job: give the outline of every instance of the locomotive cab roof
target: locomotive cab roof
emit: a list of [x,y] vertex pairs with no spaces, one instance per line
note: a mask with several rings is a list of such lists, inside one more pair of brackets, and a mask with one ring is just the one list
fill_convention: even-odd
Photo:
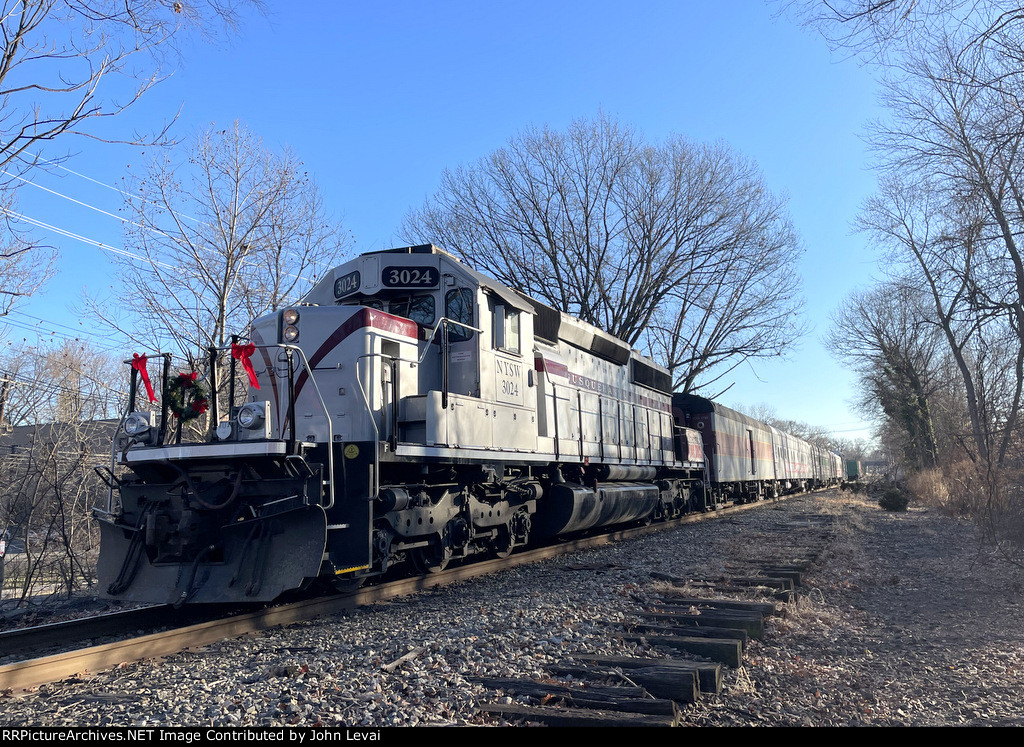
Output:
[[553,345],[561,341],[619,365],[631,365],[636,369],[635,380],[644,385],[667,393],[671,391],[671,375],[667,369],[632,349],[628,344],[599,328],[529,297],[470,267],[450,253],[431,244],[424,244],[367,252],[331,270],[303,299],[303,303],[323,305],[360,303],[373,299],[429,292],[461,285],[478,286],[510,307],[535,315],[534,336]]
[[529,299],[466,265],[449,253],[433,245],[420,245],[367,252],[331,270],[303,297],[303,302],[324,305],[358,303],[361,298],[382,296],[386,297],[418,292],[426,292],[468,284],[482,287],[499,298],[506,304],[522,311],[534,313],[534,305]]

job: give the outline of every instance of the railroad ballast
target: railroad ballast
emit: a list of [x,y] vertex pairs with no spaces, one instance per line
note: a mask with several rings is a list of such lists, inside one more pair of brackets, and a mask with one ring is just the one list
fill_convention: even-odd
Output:
[[[367,253],[330,271],[299,304],[261,317],[228,350],[210,350],[210,374],[175,373],[169,354],[134,355],[131,364],[131,401],[116,438],[107,505],[95,510],[101,529],[100,582],[102,591],[113,598],[160,603],[265,601],[316,582],[357,582],[402,564],[420,573],[442,569],[451,561],[483,553],[502,558],[529,541],[618,524],[674,517],[729,501],[746,501],[841,482],[842,457],[702,398],[673,394],[670,372],[621,340],[487,278],[431,244]],[[159,411],[141,406],[143,390],[155,402],[151,374],[162,386]],[[230,354],[227,381],[219,385],[215,361]],[[194,428],[209,409],[207,433]],[[217,391],[229,404],[220,417]],[[236,373],[249,384],[236,387]]]

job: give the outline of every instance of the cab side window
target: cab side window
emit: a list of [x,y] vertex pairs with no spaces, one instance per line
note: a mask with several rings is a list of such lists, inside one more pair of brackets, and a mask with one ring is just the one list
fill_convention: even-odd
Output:
[[473,292],[469,289],[456,289],[448,292],[445,297],[445,315],[448,319],[461,324],[450,324],[448,330],[448,339],[453,342],[469,340],[472,336],[472,331],[460,325],[474,326],[473,301]]
[[517,354],[521,353],[520,336],[520,311],[502,305],[495,305],[493,314],[494,348],[509,353]]

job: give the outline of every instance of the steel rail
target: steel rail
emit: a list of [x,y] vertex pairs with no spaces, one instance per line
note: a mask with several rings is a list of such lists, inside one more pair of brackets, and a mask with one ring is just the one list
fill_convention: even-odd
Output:
[[0,656],[22,655],[27,650],[42,648],[49,645],[66,643],[71,640],[122,634],[127,630],[162,622],[166,625],[168,613],[174,608],[164,605],[160,605],[50,623],[28,627],[11,629],[0,632]]

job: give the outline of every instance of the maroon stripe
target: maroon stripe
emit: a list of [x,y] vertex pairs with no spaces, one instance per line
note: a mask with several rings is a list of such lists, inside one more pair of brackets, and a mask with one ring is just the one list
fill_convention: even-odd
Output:
[[670,413],[671,409],[668,404],[628,389],[623,389],[606,382],[595,380],[583,375],[570,372],[568,365],[549,360],[541,356],[535,356],[535,370],[545,372],[551,375],[567,378],[571,385],[599,394],[604,394],[629,403],[639,405],[662,412]]
[[[308,378],[310,369],[314,369],[342,341],[361,328],[370,327],[416,339],[418,335],[417,323],[377,310],[363,307],[337,328],[321,345],[309,359],[309,368],[304,368],[297,379],[295,387],[295,396],[297,400]],[[285,427],[288,425],[285,418]]]
[[267,375],[270,381],[274,397],[275,413],[275,422],[280,422],[280,400],[278,393],[277,377],[273,374],[273,365],[267,348],[263,347],[265,344],[258,332],[253,329],[252,336],[252,340],[256,345],[265,363],[267,370]]
[[548,360],[538,355],[535,359],[535,369],[549,374],[550,375],[555,375],[567,378],[569,377],[569,370],[567,365]]

